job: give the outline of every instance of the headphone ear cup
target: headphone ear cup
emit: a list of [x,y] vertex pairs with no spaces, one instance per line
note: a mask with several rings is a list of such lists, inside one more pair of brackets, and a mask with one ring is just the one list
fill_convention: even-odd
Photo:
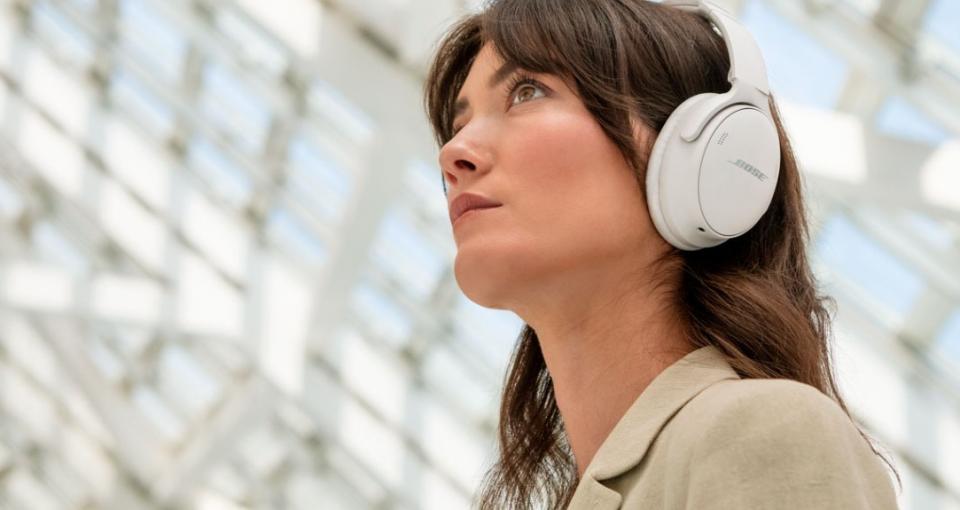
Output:
[[768,210],[779,178],[780,164],[780,148],[777,128],[767,113],[751,105],[737,104],[722,111],[709,123],[703,137],[703,144],[697,146],[697,156],[700,160],[698,191],[699,212],[708,226],[707,233],[717,238],[717,244],[728,239],[742,235],[751,229]]
[[680,105],[668,119],[655,142],[648,166],[646,182],[648,206],[654,225],[667,242],[681,250],[695,250],[718,245],[751,229],[769,208],[779,175],[780,149],[777,130],[767,113],[750,104],[740,103],[725,107],[711,117],[698,138],[690,142],[683,140],[679,131],[691,115],[701,115],[697,105],[716,95],[708,93],[694,96]]

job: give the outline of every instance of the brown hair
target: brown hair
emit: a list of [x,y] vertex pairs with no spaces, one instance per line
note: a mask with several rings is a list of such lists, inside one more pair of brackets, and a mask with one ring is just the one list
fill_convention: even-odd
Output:
[[[558,75],[570,84],[601,127],[635,169],[638,184],[645,193],[645,169],[652,142],[638,147],[631,124],[632,115],[658,134],[670,114],[684,100],[699,93],[728,91],[729,56],[723,40],[707,20],[691,13],[643,0],[493,0],[480,12],[461,18],[442,39],[426,79],[424,101],[439,146],[452,139],[453,104],[480,48],[489,41],[502,59],[529,71]],[[658,262],[678,275],[679,287],[671,294],[693,347],[716,346],[742,378],[786,378],[809,384],[834,399],[851,419],[872,448],[901,479],[890,461],[882,455],[851,415],[834,381],[829,341],[831,316],[825,305],[837,306],[832,297],[820,295],[805,252],[809,236],[799,168],[772,97],[769,104],[780,137],[781,161],[779,178],[771,206],[749,232],[715,247],[691,252],[672,249]],[[478,496],[479,508],[533,508],[541,499],[548,508],[565,508],[579,480],[537,336],[529,325],[524,325],[508,368],[500,408],[498,461],[487,473]]]

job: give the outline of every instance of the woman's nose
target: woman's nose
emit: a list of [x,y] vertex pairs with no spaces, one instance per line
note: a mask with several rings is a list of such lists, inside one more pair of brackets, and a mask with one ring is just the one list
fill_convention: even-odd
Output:
[[474,141],[464,136],[463,130],[456,136],[443,146],[440,152],[439,161],[444,178],[445,191],[448,182],[450,186],[461,186],[471,179],[474,179],[486,171],[489,166],[489,155]]

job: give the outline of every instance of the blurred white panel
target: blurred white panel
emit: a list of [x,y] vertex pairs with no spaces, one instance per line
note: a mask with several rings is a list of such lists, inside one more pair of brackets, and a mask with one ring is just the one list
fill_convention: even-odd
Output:
[[470,503],[460,492],[455,490],[446,480],[442,478],[433,470],[427,470],[419,479],[420,483],[417,492],[421,510],[447,510],[457,508],[470,508]]
[[290,141],[288,152],[288,189],[309,209],[316,212],[324,222],[336,223],[340,221],[346,203],[349,199],[355,185],[354,176],[338,154],[319,144],[315,138],[304,134],[299,134]]
[[189,166],[200,175],[214,191],[217,197],[238,208],[246,205],[253,191],[252,177],[245,172],[233,159],[224,153],[223,149],[202,138],[194,138],[190,144],[188,159]]
[[74,426],[62,427],[62,451],[67,462],[73,470],[81,476],[87,487],[96,497],[103,499],[109,496],[117,480],[117,470],[112,461],[106,454],[102,446],[93,441]]
[[312,510],[316,508],[318,502],[323,501],[323,510],[353,510],[368,507],[369,503],[362,500],[357,493],[340,481],[328,476],[320,478],[304,473],[295,473],[286,485],[286,492],[293,510]]
[[462,292],[458,291],[454,316],[455,340],[466,348],[480,355],[477,359],[486,363],[494,372],[499,369],[493,367],[505,367],[518,341],[518,337],[524,325],[524,321],[513,312],[482,307],[469,300]]
[[165,255],[164,251],[168,236],[167,228],[162,220],[146,209],[114,181],[105,179],[100,191],[99,210],[100,221],[106,231],[128,252],[135,256],[138,261],[155,271],[161,272]]
[[929,0],[929,5],[924,17],[923,27],[925,32],[938,39],[950,47],[953,52],[960,51],[960,31],[957,30],[958,18],[960,15],[960,4],[955,0]]
[[205,197],[194,189],[190,189],[184,199],[184,211],[181,225],[187,238],[233,278],[240,281],[246,281],[246,265],[250,242],[249,231],[240,219],[215,206]]
[[85,273],[90,264],[88,254],[81,251],[75,243],[64,235],[64,229],[47,221],[43,221],[35,225],[32,231],[32,239],[42,260],[59,266],[73,274],[78,275]]
[[110,349],[101,341],[86,343],[86,354],[93,365],[100,373],[106,381],[115,384],[120,383],[123,377],[127,375],[127,369],[122,358],[117,353]]
[[149,62],[148,68],[159,75],[166,83],[176,83],[186,56],[187,42],[179,30],[163,12],[149,0],[119,0],[121,44],[129,45],[139,57]]
[[116,104],[126,109],[142,123],[146,129],[161,139],[172,132],[175,120],[174,112],[170,105],[165,103],[134,74],[123,68],[116,68],[111,75],[111,95]]
[[63,62],[68,62],[70,67],[74,69],[88,68],[92,63],[95,57],[96,48],[93,42],[60,8],[47,1],[34,1],[30,7],[30,12],[33,29],[50,45],[52,53],[61,58]]
[[40,264],[28,261],[14,261],[7,264],[3,271],[2,281],[4,282],[2,292],[5,299],[12,304],[33,309],[51,311],[64,311],[75,304],[73,281],[67,273],[58,267]]
[[156,141],[150,141],[126,121],[114,115],[105,122],[104,130],[103,157],[112,172],[147,202],[160,211],[165,211],[169,200],[169,193],[173,169],[173,163],[158,149]]
[[231,287],[202,260],[192,254],[184,254],[179,262],[180,270],[178,277],[179,285],[177,294],[178,312],[178,322],[184,329],[197,334],[210,334],[234,337],[240,337],[243,317],[243,301],[238,292]]
[[13,51],[16,46],[22,39],[16,27],[16,19],[14,9],[0,8],[0,69],[9,70],[10,60],[13,56]]
[[81,477],[74,469],[62,463],[56,463],[45,466],[44,478],[47,480],[47,485],[54,491],[66,507],[76,507],[88,501],[90,497],[90,492],[86,480]]
[[277,207],[271,212],[267,222],[267,231],[271,246],[278,248],[284,253],[288,253],[308,266],[321,267],[329,255],[328,248],[318,232],[311,230],[308,226],[309,222],[300,214],[300,210],[290,210],[285,207]]
[[246,510],[251,507],[240,505],[213,491],[209,490],[200,490],[195,496],[193,501],[196,510]]
[[243,499],[246,488],[246,482],[239,474],[235,463],[221,463],[212,468],[207,477],[209,490],[200,490],[195,501],[203,501],[204,498],[199,497],[207,494],[222,502],[226,502],[235,501]]
[[952,140],[941,145],[924,165],[920,172],[921,187],[925,196],[932,202],[945,207],[960,211],[960,140]]
[[271,31],[273,35],[285,43],[303,59],[311,59],[315,57],[319,49],[322,6],[321,2],[313,0],[276,0],[269,2],[265,2],[258,0],[237,0],[238,4],[244,8],[255,20]]
[[[428,61],[440,34],[452,23],[459,13],[459,7],[456,2],[449,0],[420,0],[410,1],[404,0],[404,10],[405,24],[403,32],[397,30],[398,44],[402,58],[406,61],[420,63]],[[433,35],[424,37],[424,33]]]
[[927,283],[922,272],[906,261],[896,252],[863,229],[862,225],[843,214],[836,214],[824,222],[814,246],[819,259],[830,268],[831,274],[824,276],[826,281],[837,279],[855,284],[862,293],[856,298],[862,306],[882,310],[881,321],[894,329],[908,317],[914,305],[926,287]]
[[5,476],[5,486],[13,503],[14,507],[33,510],[61,510],[62,505],[54,495],[31,473],[24,469],[16,469]]
[[83,189],[85,168],[84,156],[77,144],[59,132],[35,111],[28,111],[23,114],[20,130],[17,135],[18,148],[25,157],[48,182],[53,187],[70,198],[78,198]]
[[53,441],[58,428],[56,405],[51,396],[35,386],[18,372],[10,370],[0,370],[0,402],[5,414],[13,417],[23,423],[28,429],[28,437],[35,441],[43,443]]
[[0,215],[4,220],[8,220],[14,218],[22,212],[24,207],[23,200],[15,189],[11,187],[9,181],[0,177]]
[[268,478],[274,475],[277,469],[281,467],[287,453],[285,446],[281,440],[273,434],[271,429],[267,427],[258,427],[255,432],[245,436],[242,443],[238,447],[238,454],[248,472],[259,478]]
[[81,138],[85,135],[91,109],[93,94],[88,84],[78,79],[56,63],[43,51],[35,51],[29,59],[24,80],[24,90],[27,96],[38,103],[45,112],[60,123],[69,132]]
[[939,144],[948,139],[950,135],[946,129],[906,98],[901,96],[889,97],[876,115],[875,124],[881,132],[895,136],[935,145]]
[[224,385],[200,363],[190,352],[180,345],[170,345],[163,350],[158,361],[158,384],[164,395],[169,395],[189,417],[195,417],[209,410],[222,394]]
[[491,418],[491,411],[497,407],[499,391],[494,387],[494,378],[483,377],[482,364],[473,363],[468,367],[463,359],[452,352],[453,346],[444,343],[432,346],[424,356],[422,363],[422,376],[429,385],[431,390],[446,397],[446,402],[453,403],[458,412],[467,413],[472,420],[478,422]]
[[424,409],[422,436],[422,444],[428,455],[437,465],[450,474],[461,484],[466,487],[477,487],[483,474],[482,470],[487,450],[488,440],[474,434],[472,429],[468,428],[465,423],[455,418],[448,408],[437,405],[426,405]]
[[354,313],[359,319],[364,321],[366,328],[381,339],[395,348],[399,348],[408,342],[413,326],[413,321],[408,312],[400,306],[395,297],[366,283],[362,282],[354,287],[350,297],[350,303]]
[[13,456],[9,448],[2,443],[0,443],[0,470],[8,470],[13,461]]
[[420,160],[412,161],[407,170],[407,176],[405,180],[409,191],[415,198],[411,200],[421,209],[430,220],[430,224],[438,227],[442,234],[442,255],[445,260],[453,260],[456,254],[456,245],[453,240],[448,208],[447,199],[443,191],[442,174],[437,163],[430,163]]
[[167,440],[171,442],[179,441],[186,431],[185,424],[170,408],[157,393],[154,389],[144,385],[139,385],[131,392],[131,399],[139,411],[144,414],[163,436]]
[[932,218],[926,215],[913,211],[906,211],[903,213],[911,231],[924,239],[925,241],[938,248],[945,251],[950,249],[955,241],[955,236],[951,230],[951,225],[948,220]]
[[215,125],[220,131],[229,136],[234,145],[250,154],[258,153],[269,129],[271,112],[266,100],[250,86],[249,79],[223,64],[209,63],[203,70],[203,92],[200,107],[205,120]]
[[384,271],[401,284],[400,288],[411,297],[419,301],[426,301],[434,290],[440,279],[443,271],[450,267],[448,261],[443,260],[431,241],[416,228],[409,209],[399,205],[390,209],[382,221],[372,255],[376,264],[381,267]]
[[362,145],[370,141],[375,131],[376,125],[374,120],[358,106],[347,98],[343,91],[325,81],[318,79],[310,87],[307,97],[310,106],[319,114],[330,121],[341,131],[356,143]]
[[259,362],[264,374],[283,390],[293,395],[300,395],[303,388],[303,373],[306,339],[313,299],[310,281],[281,259],[271,255],[264,263],[262,297],[263,315],[259,336],[260,340],[259,347],[260,351]]
[[867,17],[871,17],[875,14],[881,3],[881,0],[845,0],[850,4],[854,6],[861,14]]
[[907,395],[902,368],[891,363],[879,352],[864,345],[864,341],[847,332],[841,326],[835,328],[836,340],[834,350],[838,387],[852,409],[864,418],[872,429],[878,432],[891,447],[909,444],[910,440],[906,417]]
[[364,339],[358,335],[350,335],[343,341],[341,366],[344,384],[371,405],[391,423],[399,425],[404,421],[404,410],[409,407],[411,376],[410,370],[390,351],[383,349],[375,349]]
[[98,315],[116,320],[138,322],[154,325],[158,322],[161,309],[162,290],[156,282],[145,278],[106,274],[96,277],[92,284],[92,306]]
[[232,7],[224,5],[217,13],[215,22],[218,29],[235,44],[239,59],[243,61],[245,65],[251,66],[259,70],[264,70],[272,77],[279,76],[287,66],[286,49],[271,37],[265,37],[265,31],[258,25],[250,23],[247,17],[241,15]]
[[839,112],[811,108],[785,102],[780,103],[783,118],[803,171],[850,183],[861,183],[867,178],[867,168],[863,127],[862,121],[855,116]]
[[342,405],[337,440],[363,463],[365,467],[390,486],[397,487],[403,481],[403,470],[405,451],[403,443],[397,432],[378,420],[354,400],[343,400]]
[[60,375],[60,369],[54,357],[43,340],[37,333],[23,318],[13,314],[7,313],[0,318],[0,345],[10,360],[24,369],[39,382],[48,388],[53,388]]
[[938,415],[936,421],[939,433],[936,439],[939,445],[937,463],[939,472],[943,474],[944,484],[955,492],[960,493],[960,416],[949,408],[944,412]]
[[787,9],[771,6],[772,2],[754,0],[746,2],[738,15],[739,19],[755,39],[763,55],[771,89],[775,97],[808,106],[830,109],[836,107],[848,77],[850,65],[843,55],[811,34],[799,21],[784,15]]

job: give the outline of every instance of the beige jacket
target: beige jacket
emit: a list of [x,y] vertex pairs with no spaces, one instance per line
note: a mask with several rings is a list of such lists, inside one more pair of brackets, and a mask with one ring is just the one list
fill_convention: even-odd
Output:
[[586,469],[567,510],[707,510],[790,509],[885,510],[898,508],[893,482],[886,465],[871,449],[838,405],[812,386],[786,379],[741,379],[715,347],[709,346],[694,350],[659,374],[619,420]]

